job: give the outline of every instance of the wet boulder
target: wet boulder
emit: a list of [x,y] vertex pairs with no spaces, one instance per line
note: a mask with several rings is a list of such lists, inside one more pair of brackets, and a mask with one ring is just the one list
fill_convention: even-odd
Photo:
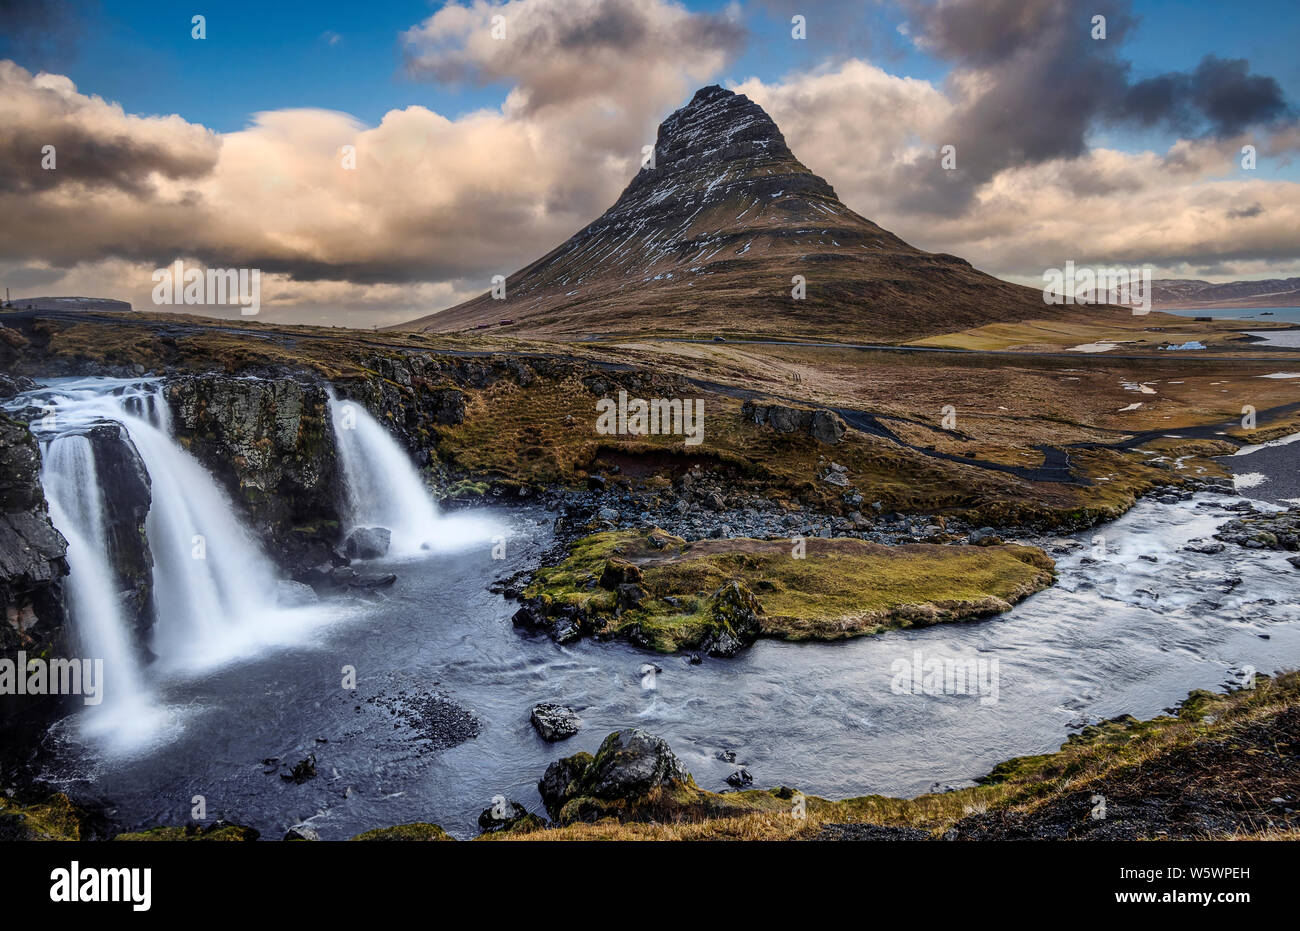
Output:
[[733,580],[720,587],[708,600],[707,611],[712,623],[710,631],[699,646],[711,656],[723,657],[733,656],[741,649],[753,643],[760,633],[762,608],[757,598],[749,588],[739,581]]
[[[36,387],[36,383],[31,379],[24,376],[7,374],[0,371],[0,399],[7,399],[23,392],[31,390]],[[4,329],[2,324],[0,329]]]
[[104,514],[104,529],[110,565],[126,616],[133,627],[135,647],[143,652],[155,619],[152,596],[153,576],[153,557],[149,546],[145,525],[152,503],[151,481],[147,470],[128,432],[119,422],[104,421],[90,426],[83,432],[92,448]]
[[595,756],[583,753],[552,763],[537,786],[552,818],[566,823],[576,820],[591,820],[615,810],[624,812],[654,803],[662,791],[690,785],[690,777],[665,740],[636,727],[612,732],[602,743]]
[[572,756],[558,760],[550,764],[538,784],[538,789],[548,812],[554,819],[559,820],[561,811],[565,803],[581,794],[583,778],[589,769],[594,757],[589,753],[581,752]]
[[477,821],[482,834],[505,833],[516,833],[543,828],[545,824],[540,818],[528,812],[523,805],[515,801],[499,796],[493,800],[493,805],[482,812]]
[[603,742],[594,759],[584,781],[586,791],[597,798],[616,799],[645,794],[669,782],[684,781],[688,775],[666,741],[639,728],[631,728],[611,733]]
[[581,725],[581,720],[572,708],[555,703],[541,703],[533,707],[530,718],[532,724],[542,738],[549,742],[553,742],[566,739],[578,733]]
[[742,766],[726,777],[726,782],[733,787],[737,789],[745,789],[752,785],[753,780],[752,774],[744,767]]
[[[19,649],[44,652],[61,641],[64,629],[63,578],[67,574],[66,541],[50,522],[46,498],[40,480],[41,459],[38,444],[26,425],[0,414],[0,649],[7,653]],[[22,702],[0,700],[0,720],[5,718],[10,707],[17,711]]]
[[347,538],[344,544],[344,553],[350,559],[371,559],[383,557],[388,552],[391,541],[391,533],[388,529],[380,527],[370,527],[355,529]]
[[216,477],[261,539],[274,542],[268,553],[290,572],[298,572],[325,560],[328,548],[337,541],[341,516],[339,505],[344,500],[342,472],[338,460],[326,386],[287,371],[275,378],[232,378],[221,373],[169,378],[164,392],[176,438]]

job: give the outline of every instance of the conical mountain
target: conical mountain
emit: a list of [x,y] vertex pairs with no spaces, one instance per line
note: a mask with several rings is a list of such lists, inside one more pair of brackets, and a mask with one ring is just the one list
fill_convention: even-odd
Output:
[[[795,159],[778,127],[757,103],[718,86],[708,86],[660,125],[652,164],[642,168],[610,209],[556,249],[507,278],[504,301],[484,295],[401,327],[430,332],[464,331],[484,325],[519,334],[568,338],[596,335],[771,336],[818,339],[900,341],[996,322],[1056,316],[1064,309],[1044,305],[1040,292],[983,274],[958,257],[921,251],[844,206],[828,183]],[[794,275],[804,278],[805,298],[794,298]]]

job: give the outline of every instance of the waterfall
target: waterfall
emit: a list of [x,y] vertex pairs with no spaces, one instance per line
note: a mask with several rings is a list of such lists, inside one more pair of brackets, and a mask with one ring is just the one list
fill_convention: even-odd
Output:
[[383,527],[391,531],[390,555],[409,558],[423,551],[450,551],[484,544],[488,541],[504,539],[501,525],[481,516],[441,515],[412,461],[385,427],[356,402],[338,399],[331,390],[329,403],[339,458],[343,471],[347,510],[347,531],[360,527]]
[[408,556],[439,544],[439,517],[435,504],[410,459],[384,427],[357,402],[338,400],[331,391],[329,402],[340,463],[343,469],[349,531],[358,527],[384,527],[391,532],[390,553],[396,556]]
[[256,636],[256,627],[275,612],[276,575],[260,544],[234,516],[232,504],[204,467],[162,430],[134,416],[120,417],[151,477],[152,501],[145,527],[154,559],[154,600],[158,620],[154,633],[154,650],[165,663],[202,664],[227,658]]
[[[157,379],[57,379],[4,405],[17,412],[37,405],[45,412],[29,422],[42,447],[42,478],[53,522],[67,540],[70,571],[67,587],[70,619],[83,650],[104,661],[104,700],[76,719],[80,732],[105,738],[112,751],[132,751],[143,743],[164,739],[187,708],[162,704],[168,681],[263,652],[269,646],[298,645],[327,626],[369,609],[347,601],[285,608],[277,605],[278,575],[259,542],[235,515],[233,503],[211,474],[173,437],[169,408]],[[441,517],[412,462],[380,423],[358,405],[331,398],[330,404],[352,525],[388,527],[393,555],[409,556],[427,549],[443,550],[485,541],[499,526],[482,518]],[[153,562],[152,591],[155,619],[149,646],[158,661],[145,667],[126,614],[109,551],[104,476],[97,474],[95,437],[87,428],[109,421],[121,425],[150,479],[150,502],[144,529]]]
[[297,641],[305,630],[341,615],[340,611],[313,606],[286,609],[277,606],[277,573],[258,541],[236,518],[233,504],[208,471],[172,437],[169,408],[156,380],[94,378],[53,381],[50,386],[16,398],[13,407],[37,404],[47,412],[30,423],[43,448],[42,481],[51,504],[51,519],[69,542],[71,614],[76,631],[88,649],[104,659],[108,686],[105,699],[147,695],[146,676],[123,614],[107,552],[101,479],[96,473],[93,443],[83,432],[90,425],[110,420],[123,426],[150,478],[151,502],[144,528],[154,564],[152,578],[155,619],[150,645],[161,674],[209,668],[249,654],[261,646]]
[[67,541],[69,610],[86,656],[103,660],[106,671],[102,703],[96,707],[97,718],[110,714],[119,721],[136,713],[146,702],[136,652],[130,641],[109,561],[100,488],[91,442],[83,435],[70,434],[52,439],[43,456],[42,479],[50,509],[51,521]]

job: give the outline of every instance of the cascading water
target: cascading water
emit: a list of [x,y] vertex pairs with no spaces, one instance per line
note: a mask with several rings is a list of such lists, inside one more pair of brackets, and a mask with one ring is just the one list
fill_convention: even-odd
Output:
[[155,630],[154,649],[165,663],[208,665],[233,656],[256,635],[257,621],[275,612],[275,573],[257,541],[233,516],[231,504],[204,468],[194,458],[162,431],[134,417],[123,421],[151,477],[153,499],[145,526],[154,557],[154,600],[159,622]]
[[343,469],[347,503],[348,530],[363,527],[383,527],[391,532],[390,555],[407,558],[424,550],[443,550],[460,548],[487,539],[493,527],[480,520],[469,521],[439,515],[437,508],[413,464],[388,431],[357,402],[339,399],[331,392],[329,402],[339,458]]
[[[259,544],[234,515],[232,505],[210,474],[170,435],[169,409],[155,380],[99,379],[61,381],[19,398],[10,407],[37,405],[47,412],[30,423],[42,446],[42,478],[54,523],[68,541],[70,615],[83,648],[104,661],[106,683],[104,703],[79,723],[84,734],[110,732],[118,748],[158,737],[161,714],[150,688],[169,674],[213,668],[268,645],[300,641],[304,632],[345,614],[338,609],[312,606],[285,609],[276,605],[277,576]],[[122,425],[150,477],[151,502],[144,527],[154,565],[152,577],[155,620],[150,647],[159,662],[144,669],[122,609],[108,550],[101,476],[97,474],[93,444],[86,434],[87,427],[108,421]]]
[[79,633],[80,645],[89,657],[102,659],[107,673],[101,704],[96,706],[95,725],[113,726],[136,714],[148,703],[135,652],[129,639],[108,556],[102,497],[91,444],[84,435],[70,434],[53,438],[43,456],[42,480],[47,496],[52,522],[68,542],[70,612]]

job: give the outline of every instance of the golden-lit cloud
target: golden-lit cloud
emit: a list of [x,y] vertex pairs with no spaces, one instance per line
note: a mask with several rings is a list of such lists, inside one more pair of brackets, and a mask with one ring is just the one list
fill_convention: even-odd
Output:
[[[117,297],[151,307],[152,271],[179,259],[215,267],[262,269],[263,319],[362,325],[397,322],[459,302],[558,245],[608,207],[634,174],[659,121],[732,66],[745,35],[736,11],[701,15],[669,0],[474,0],[446,5],[399,37],[407,72],[420,80],[508,87],[501,104],[449,117],[421,105],[391,110],[374,126],[335,110],[291,109],[256,113],[240,131],[219,134],[179,116],[137,116],[58,75],[33,73],[0,61],[0,156],[11,170],[0,183],[0,277],[22,294],[75,293]],[[970,121],[1008,94],[1010,52],[948,21],[919,19],[911,30],[917,41],[954,49],[960,61],[941,84],[895,75],[874,63],[850,58],[775,80],[748,79],[732,86],[768,110],[798,158],[827,179],[850,207],[923,248],[959,254],[992,273],[1029,281],[1065,261],[1151,263],[1164,275],[1300,275],[1300,185],[1280,179],[1275,169],[1300,148],[1294,121],[1238,132],[1188,133],[1161,151],[1125,152],[1095,143],[998,161],[996,125],[972,135]],[[1248,143],[1258,149],[1258,168],[1242,170],[1239,151]],[[941,169],[939,152],[954,143],[957,170]],[[57,167],[43,167],[42,149],[54,145]],[[504,16],[503,37],[492,36],[495,16]]]

